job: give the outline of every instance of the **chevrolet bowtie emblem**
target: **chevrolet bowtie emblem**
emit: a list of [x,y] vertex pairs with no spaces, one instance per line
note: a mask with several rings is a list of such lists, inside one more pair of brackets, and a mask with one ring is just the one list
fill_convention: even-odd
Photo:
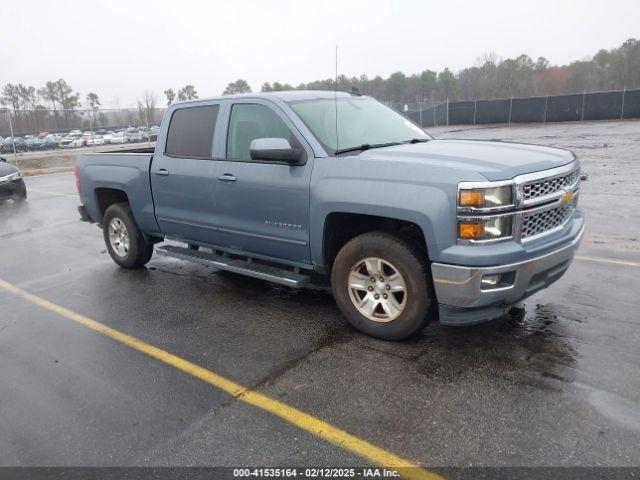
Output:
[[563,203],[564,203],[567,205],[571,204],[574,198],[574,196],[573,192],[569,191],[565,191],[567,192],[561,197]]

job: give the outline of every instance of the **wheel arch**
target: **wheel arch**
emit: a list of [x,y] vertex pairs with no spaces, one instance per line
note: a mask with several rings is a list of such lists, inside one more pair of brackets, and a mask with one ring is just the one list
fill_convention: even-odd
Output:
[[106,211],[112,204],[119,203],[126,203],[130,205],[129,197],[125,191],[117,188],[101,187],[97,187],[94,191],[95,200],[98,210],[100,216],[97,222],[102,223]]
[[356,236],[369,232],[380,231],[394,235],[410,242],[424,252],[427,259],[429,259],[428,235],[415,219],[404,216],[385,216],[349,211],[334,211],[325,216],[322,240],[322,263],[327,272],[330,272],[335,258],[342,247]]

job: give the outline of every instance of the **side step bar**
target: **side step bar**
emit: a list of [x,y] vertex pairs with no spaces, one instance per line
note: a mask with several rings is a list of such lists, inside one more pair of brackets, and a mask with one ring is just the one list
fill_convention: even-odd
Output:
[[298,288],[302,287],[310,283],[310,277],[293,271],[265,265],[247,260],[235,259],[220,255],[198,251],[190,250],[186,248],[167,245],[155,249],[157,253],[166,256],[194,262],[222,270],[233,272],[287,286]]

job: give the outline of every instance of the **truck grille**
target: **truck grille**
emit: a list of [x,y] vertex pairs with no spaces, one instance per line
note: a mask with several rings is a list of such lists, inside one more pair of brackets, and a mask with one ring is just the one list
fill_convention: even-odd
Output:
[[562,176],[549,179],[545,179],[525,184],[521,187],[524,201],[543,197],[561,191],[564,187],[573,186],[579,179],[579,170],[574,170],[574,171]]
[[540,234],[562,225],[571,218],[575,210],[575,206],[572,204],[568,205],[562,204],[553,208],[529,215],[524,214],[522,221],[522,240]]

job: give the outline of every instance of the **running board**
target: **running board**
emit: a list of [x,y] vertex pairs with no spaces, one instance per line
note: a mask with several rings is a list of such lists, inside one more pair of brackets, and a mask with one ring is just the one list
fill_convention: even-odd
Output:
[[310,282],[310,277],[293,271],[270,266],[248,260],[236,259],[230,257],[192,250],[183,247],[169,246],[163,246],[155,249],[157,253],[166,256],[194,262],[211,267],[244,275],[291,287],[298,288],[305,286]]

